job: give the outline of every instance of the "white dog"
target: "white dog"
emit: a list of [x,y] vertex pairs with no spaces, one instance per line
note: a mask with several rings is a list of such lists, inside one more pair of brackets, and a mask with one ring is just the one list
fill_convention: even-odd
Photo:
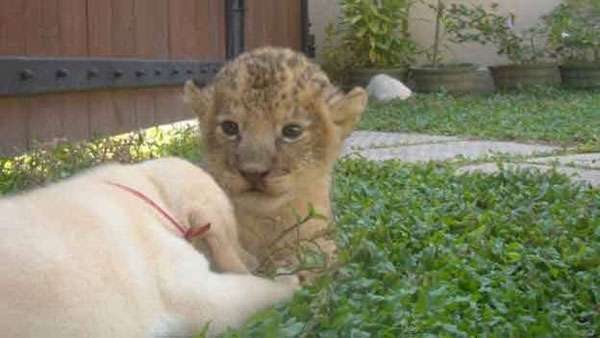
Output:
[[208,260],[186,240],[170,216],[195,232],[201,233],[206,222],[211,224],[204,238],[216,265],[222,271],[246,272],[241,256],[244,252],[239,248],[233,210],[225,194],[204,171],[182,160],[169,158],[150,161],[135,165],[106,165],[66,181],[27,193],[0,200],[0,333],[6,337],[157,337],[190,336],[208,326],[210,335],[218,334],[228,327],[238,327],[252,314],[260,309],[290,298],[297,286],[294,280],[276,282],[246,274],[210,272]]

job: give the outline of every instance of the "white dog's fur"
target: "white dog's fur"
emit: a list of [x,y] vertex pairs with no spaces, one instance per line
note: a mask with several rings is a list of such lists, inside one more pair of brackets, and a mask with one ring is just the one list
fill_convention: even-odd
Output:
[[244,271],[236,252],[237,239],[236,226],[230,203],[223,192],[205,172],[182,160],[170,158],[150,161],[135,165],[106,165],[66,181],[27,193],[0,200],[0,329],[3,337],[162,337],[195,334],[208,324],[210,335],[218,334],[226,328],[239,326],[255,311],[291,297],[297,285],[293,282],[276,282],[246,274],[219,273],[211,272],[206,258],[180,236],[174,227],[154,209],[133,194],[105,183],[107,179],[141,191],[188,226],[199,226],[207,222],[213,224],[205,239],[217,266],[223,270]]

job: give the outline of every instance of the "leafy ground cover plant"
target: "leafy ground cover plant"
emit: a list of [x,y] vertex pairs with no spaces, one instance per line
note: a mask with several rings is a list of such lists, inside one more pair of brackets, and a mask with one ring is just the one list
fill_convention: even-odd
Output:
[[[407,165],[396,162],[377,163],[358,160],[344,160],[335,167],[334,197],[340,251],[338,268],[329,271],[312,286],[301,290],[290,304],[266,311],[253,318],[242,330],[226,333],[225,337],[392,337],[407,336],[430,337],[550,337],[599,336],[600,329],[600,191],[581,185],[574,185],[563,175],[504,171],[490,176],[481,174],[457,175],[452,167],[445,165]],[[167,132],[155,131],[95,141],[88,144],[63,145],[50,149],[42,149],[14,159],[0,159],[0,193],[10,193],[68,176],[84,168],[106,161],[133,162],[158,156],[175,155],[198,161],[198,131],[194,127]]]
[[600,192],[584,186],[574,185],[565,177],[554,173],[547,175],[533,173],[504,171],[491,176],[480,174],[456,175],[452,168],[433,165],[414,166],[391,162],[381,164],[350,159],[339,164],[336,171],[335,197],[339,232],[341,268],[298,294],[291,304],[259,314],[243,330],[229,333],[226,337],[570,337],[597,336],[600,332]]
[[600,91],[581,91],[548,88],[478,96],[453,96],[444,94],[424,95],[416,95],[414,100],[387,104],[371,103],[358,128],[369,130],[415,132],[452,135],[461,135],[495,139],[546,142],[567,146],[578,146],[587,151],[600,151]]
[[141,132],[133,133],[115,137],[101,138],[88,142],[74,143],[62,143],[55,146],[38,148],[31,152],[17,157],[0,157],[0,195],[42,185],[70,176],[79,171],[102,163],[114,161],[115,162],[128,163],[165,156],[177,156],[184,157],[196,162],[200,160],[200,144],[197,127],[183,127],[165,130],[156,128]]

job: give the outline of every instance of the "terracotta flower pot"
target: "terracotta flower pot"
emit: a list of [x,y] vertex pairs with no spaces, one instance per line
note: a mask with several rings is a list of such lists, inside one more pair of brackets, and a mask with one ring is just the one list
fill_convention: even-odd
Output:
[[411,73],[416,85],[416,91],[427,93],[439,91],[443,89],[451,93],[470,93],[476,90],[479,78],[478,73],[478,66],[473,64],[460,64],[456,65],[448,65],[437,67],[415,67],[411,68]]
[[503,90],[512,89],[516,89],[520,87],[535,86],[558,86],[561,82],[560,72],[558,66],[553,64],[526,64],[522,65],[507,65],[493,66],[489,67],[495,82],[497,88]]
[[563,85],[572,88],[600,88],[600,63],[573,63],[571,64],[567,64],[560,66],[560,72],[562,77]]

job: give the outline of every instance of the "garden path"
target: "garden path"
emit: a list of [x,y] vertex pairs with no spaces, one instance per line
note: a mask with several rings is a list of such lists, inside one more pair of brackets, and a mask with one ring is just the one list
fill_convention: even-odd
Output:
[[343,156],[360,156],[372,160],[382,160],[395,159],[413,163],[417,162],[440,161],[455,159],[463,159],[481,161],[481,163],[462,166],[458,172],[482,171],[487,172],[493,172],[499,170],[496,162],[490,162],[490,155],[507,155],[505,167],[510,168],[538,169],[542,171],[547,171],[553,168],[560,172],[573,177],[574,180],[582,181],[600,188],[600,153],[595,153],[555,156],[549,156],[560,151],[561,147],[539,144],[529,144],[499,141],[479,140],[460,137],[431,135],[408,133],[391,133],[364,131],[356,131],[348,139],[343,150]]

